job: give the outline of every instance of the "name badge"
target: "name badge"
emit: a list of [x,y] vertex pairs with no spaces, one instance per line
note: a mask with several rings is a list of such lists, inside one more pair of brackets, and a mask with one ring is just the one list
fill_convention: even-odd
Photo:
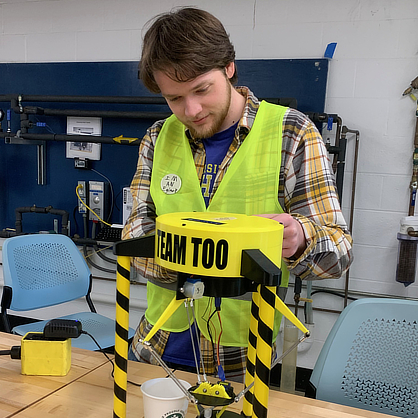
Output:
[[180,189],[182,184],[181,179],[178,175],[174,174],[167,174],[169,175],[165,175],[161,181],[161,189],[165,194],[169,195],[177,193]]

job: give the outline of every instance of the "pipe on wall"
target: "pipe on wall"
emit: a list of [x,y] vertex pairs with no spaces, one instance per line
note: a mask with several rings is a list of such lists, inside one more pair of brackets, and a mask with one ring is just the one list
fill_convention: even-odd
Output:
[[44,207],[38,207],[34,205],[27,207],[19,207],[15,209],[16,223],[15,221],[16,234],[22,234],[22,213],[33,213],[48,214],[57,215],[62,217],[62,235],[68,235],[68,225],[69,215],[67,211],[58,209],[54,209],[52,206]]
[[151,97],[145,96],[141,97],[107,96],[59,96],[37,95],[8,94],[6,95],[0,95],[0,102],[10,102],[10,106],[13,111],[20,115],[20,130],[13,133],[8,128],[7,132],[0,132],[0,138],[5,138],[5,143],[22,144],[28,144],[30,140],[37,145],[44,145],[38,141],[88,142],[127,145],[139,145],[141,139],[135,138],[130,138],[103,136],[69,135],[63,134],[29,134],[27,130],[37,125],[30,121],[28,115],[59,116],[99,117],[106,118],[147,119],[153,120],[166,119],[172,112],[126,111],[99,110],[63,109],[55,109],[43,108],[36,106],[23,106],[23,102],[94,103],[117,104],[162,105],[167,106],[165,99],[161,97]]
[[125,145],[130,145],[134,146],[139,144],[142,138],[132,138],[118,137],[102,136],[80,135],[54,134],[31,134],[18,132],[14,133],[0,132],[0,138],[5,138],[5,143],[16,144],[26,144],[30,143],[37,144],[37,141],[51,141],[68,142],[66,141],[75,142],[101,143]]
[[15,106],[23,101],[28,102],[52,102],[85,103],[104,103],[127,104],[161,104],[166,105],[166,102],[164,98],[155,96],[80,96],[58,95],[35,95],[13,94],[8,94],[4,95],[0,95],[0,102],[16,101]]

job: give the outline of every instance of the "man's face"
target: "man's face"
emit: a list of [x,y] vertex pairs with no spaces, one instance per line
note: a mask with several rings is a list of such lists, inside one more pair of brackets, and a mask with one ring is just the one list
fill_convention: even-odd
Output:
[[175,81],[163,72],[157,71],[154,76],[163,96],[166,100],[171,110],[184,125],[189,128],[193,136],[199,138],[208,138],[221,131],[229,127],[229,125],[226,119],[230,110],[231,100],[231,93],[232,87],[229,80],[231,68],[227,67],[225,72],[218,69],[212,70],[190,81],[182,82]]

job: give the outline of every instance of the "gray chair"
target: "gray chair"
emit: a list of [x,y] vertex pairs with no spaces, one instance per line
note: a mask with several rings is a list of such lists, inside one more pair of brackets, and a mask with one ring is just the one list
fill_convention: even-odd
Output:
[[418,301],[394,299],[381,299],[367,298],[353,302],[345,308],[332,329],[323,347],[313,370],[305,396],[400,417],[418,417]]

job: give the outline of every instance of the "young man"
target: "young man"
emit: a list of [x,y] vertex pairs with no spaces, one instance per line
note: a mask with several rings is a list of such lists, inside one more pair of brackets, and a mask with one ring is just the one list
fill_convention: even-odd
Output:
[[[336,191],[334,177],[324,144],[316,128],[306,116],[295,110],[260,102],[247,87],[232,87],[237,79],[234,49],[223,26],[217,18],[202,10],[187,7],[155,17],[144,37],[139,77],[151,92],[162,94],[173,113],[170,118],[157,122],[149,128],[140,146],[138,165],[131,187],[134,204],[122,236],[126,239],[141,236],[154,230],[156,216],[166,213],[208,210],[268,217],[284,224],[282,286],[287,287],[288,271],[304,279],[338,278],[347,270],[352,260],[351,239],[342,215]],[[212,297],[196,302],[203,361],[207,374],[216,373],[216,361],[223,365],[227,378],[237,378],[244,375],[250,306],[249,300],[223,298],[220,314],[224,318],[223,334],[218,348],[219,324],[210,318],[215,309]],[[154,363],[150,353],[137,343],[139,338],[144,338],[174,295],[176,272],[168,271],[155,264],[153,259],[136,258],[133,265],[148,279],[147,290],[148,308],[138,327],[130,352],[130,358]],[[186,310],[181,307],[173,318],[150,341],[169,366],[193,369],[194,364]],[[165,194],[160,181],[168,174],[177,174],[183,182],[179,192],[173,195]]]

